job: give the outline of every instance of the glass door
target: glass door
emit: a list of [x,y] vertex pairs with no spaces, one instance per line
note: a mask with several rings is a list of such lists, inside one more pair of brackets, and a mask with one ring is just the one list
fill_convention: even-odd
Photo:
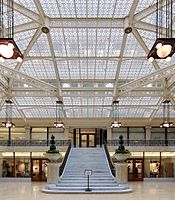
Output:
[[92,135],[87,135],[89,136],[88,140],[89,138],[89,147],[95,147],[96,146],[95,141],[95,135],[94,134]]
[[46,161],[48,160],[42,159],[31,159],[31,175],[32,181],[46,181],[47,179],[47,165]]
[[128,173],[128,180],[131,181],[143,181],[143,160],[142,158],[138,159],[140,158],[136,159],[127,159]]
[[87,135],[83,134],[81,136],[81,147],[87,147]]
[[79,146],[84,147],[95,147],[96,145],[95,138],[95,134],[81,134],[81,141],[80,139],[81,145]]

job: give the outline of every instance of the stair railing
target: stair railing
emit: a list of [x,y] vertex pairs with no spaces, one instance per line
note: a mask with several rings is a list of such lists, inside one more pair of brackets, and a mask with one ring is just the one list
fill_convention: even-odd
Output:
[[67,161],[71,148],[71,143],[69,140],[69,146],[68,147],[65,155],[61,165],[60,164],[59,172],[59,176],[61,176],[62,175]]
[[107,158],[111,172],[114,177],[116,176],[115,169],[115,167],[111,159],[107,146],[106,141],[104,143],[104,148]]

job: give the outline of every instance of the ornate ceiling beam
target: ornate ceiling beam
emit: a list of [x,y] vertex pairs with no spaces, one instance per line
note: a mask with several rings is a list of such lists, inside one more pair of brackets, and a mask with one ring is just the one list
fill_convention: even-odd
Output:
[[46,91],[46,92],[54,94],[56,97],[58,94],[58,92],[56,87],[45,82],[29,76],[23,73],[18,71],[19,70],[9,68],[2,65],[0,65],[0,73],[9,78],[13,77],[16,80],[20,82],[22,82],[29,85],[33,86],[33,87],[41,89],[42,91]]
[[150,83],[153,83],[155,81],[162,80],[160,79],[165,78],[174,73],[175,73],[175,65],[171,65],[171,66],[166,67],[162,69],[160,69],[155,72],[149,74],[143,77],[125,84],[117,88],[118,92],[118,94],[119,96],[123,94],[136,89],[140,87],[145,86]]

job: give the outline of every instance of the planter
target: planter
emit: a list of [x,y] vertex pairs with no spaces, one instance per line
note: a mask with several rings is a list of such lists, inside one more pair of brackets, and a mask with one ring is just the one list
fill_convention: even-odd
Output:
[[58,162],[58,160],[63,156],[59,153],[45,153],[44,156],[50,160],[52,162]]
[[118,160],[116,161],[123,162],[132,155],[129,154],[131,153],[116,153],[115,152],[114,157]]

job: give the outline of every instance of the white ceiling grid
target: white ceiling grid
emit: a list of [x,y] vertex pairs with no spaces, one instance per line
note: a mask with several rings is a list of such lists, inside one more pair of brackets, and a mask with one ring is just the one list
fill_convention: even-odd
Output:
[[[6,67],[15,69],[31,78],[30,81],[25,81],[16,80],[14,76],[9,79],[9,87],[17,108],[13,117],[17,118],[21,118],[19,111],[24,114],[26,118],[55,118],[55,112],[54,108],[56,99],[62,99],[64,104],[64,111],[67,118],[107,118],[111,117],[112,101],[118,97],[121,107],[120,111],[121,117],[128,118],[136,118],[138,117],[149,118],[157,111],[154,117],[162,117],[161,104],[163,83],[163,79],[158,81],[160,88],[156,87],[156,82],[152,80],[153,84],[149,84],[149,87],[143,87],[143,83],[138,84],[129,91],[128,96],[120,96],[116,89],[124,84],[139,80],[154,72],[160,68],[166,68],[175,64],[175,59],[168,63],[164,61],[157,61],[151,64],[147,60],[147,52],[152,46],[155,40],[155,6],[156,0],[65,0],[15,0],[15,4],[17,11],[15,9],[15,26],[17,31],[14,38],[21,51],[25,54],[24,60],[22,64],[17,64],[17,62],[12,60],[0,64]],[[47,85],[44,91],[36,83],[36,79],[52,85],[58,90],[48,89]],[[174,89],[175,90],[174,82],[171,77],[171,97],[173,105],[175,101]],[[134,31],[128,35],[124,34],[124,28],[131,25]],[[43,26],[48,27],[50,32],[48,35],[41,32]],[[171,108],[171,116],[175,116],[174,112],[175,104]],[[0,116],[4,118],[4,111],[5,107],[4,105]],[[35,79],[31,87],[29,82]],[[140,13],[144,14],[136,18]]]

